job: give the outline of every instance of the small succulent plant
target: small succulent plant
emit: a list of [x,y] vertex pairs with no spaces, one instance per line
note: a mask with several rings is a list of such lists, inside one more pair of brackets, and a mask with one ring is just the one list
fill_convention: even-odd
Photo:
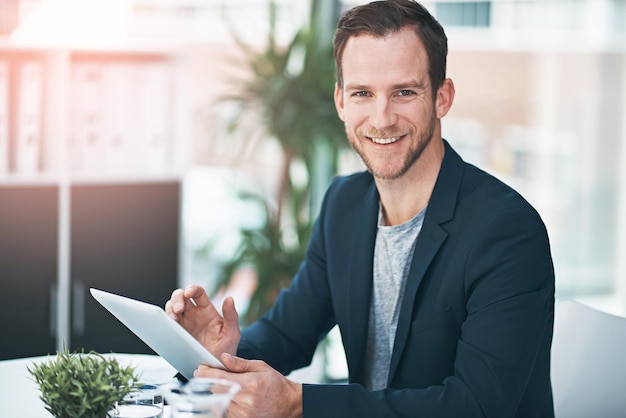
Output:
[[122,367],[115,357],[107,357],[92,351],[88,353],[80,352],[70,353],[65,350],[54,357],[40,363],[34,363],[26,369],[33,376],[40,389],[40,397],[48,411],[56,418],[105,418],[115,408],[115,404],[138,387],[138,379],[132,366]]

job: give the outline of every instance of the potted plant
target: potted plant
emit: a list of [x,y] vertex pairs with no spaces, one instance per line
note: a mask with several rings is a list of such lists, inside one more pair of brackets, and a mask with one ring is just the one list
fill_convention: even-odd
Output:
[[109,358],[92,351],[88,353],[70,353],[65,350],[53,357],[40,363],[34,363],[28,368],[28,372],[33,376],[40,389],[40,397],[48,411],[56,418],[105,418],[126,395],[136,390],[138,381],[134,368],[129,366],[123,368],[113,356]]
[[[282,155],[280,182],[277,195],[269,198],[260,194],[241,193],[243,199],[256,201],[264,211],[266,220],[260,227],[241,230],[242,242],[233,259],[224,265],[216,289],[227,286],[235,270],[242,266],[251,266],[256,270],[258,284],[252,296],[243,321],[244,325],[253,322],[271,306],[280,288],[288,285],[303,258],[305,248],[312,230],[312,223],[319,199],[319,191],[324,189],[329,178],[337,172],[337,152],[347,144],[343,124],[336,115],[333,97],[335,72],[331,40],[328,34],[333,32],[323,27],[323,0],[312,0],[310,19],[307,25],[298,31],[288,45],[279,45],[276,39],[276,5],[270,1],[270,22],[265,50],[259,51],[233,36],[247,56],[249,78],[237,82],[238,90],[236,94],[222,98],[221,103],[226,103],[236,110],[226,125],[228,132],[245,130],[249,125],[240,122],[247,120],[251,114],[261,122],[264,138],[278,142]],[[294,167],[304,168],[305,181],[294,181],[292,174]],[[242,136],[256,137],[259,132],[251,132]]]

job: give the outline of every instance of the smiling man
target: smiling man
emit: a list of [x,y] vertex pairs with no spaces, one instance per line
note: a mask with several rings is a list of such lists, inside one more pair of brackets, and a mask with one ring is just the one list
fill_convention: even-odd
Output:
[[[229,417],[553,417],[550,364],[554,300],[554,275],[547,233],[538,213],[514,190],[483,171],[465,162],[441,136],[441,120],[453,104],[454,83],[446,77],[447,38],[441,25],[419,4],[410,0],[377,1],[348,10],[338,23],[334,41],[337,81],[334,97],[339,117],[343,120],[350,143],[366,164],[368,171],[337,179],[329,186],[304,260],[290,287],[281,291],[274,307],[261,320],[240,332],[232,298],[224,301],[222,318],[199,285],[174,291],[165,310],[223,361],[228,371],[200,366],[195,374],[236,380],[243,387],[229,407]],[[340,328],[349,370],[348,385],[300,385],[283,376],[310,363],[318,343],[335,324]]]

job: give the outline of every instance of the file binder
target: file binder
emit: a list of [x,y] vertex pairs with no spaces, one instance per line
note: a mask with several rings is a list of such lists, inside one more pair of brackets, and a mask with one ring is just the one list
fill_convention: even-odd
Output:
[[137,117],[139,102],[139,90],[138,86],[142,81],[133,63],[123,62],[118,62],[107,65],[104,77],[103,116],[105,121],[104,126],[104,141],[105,171],[116,174],[133,172],[136,166],[141,163],[142,156],[135,152],[135,147],[137,140]]
[[103,90],[104,64],[98,63],[75,63],[72,74],[72,110],[71,115],[72,121],[71,170],[78,173],[95,172],[101,171],[105,158],[103,154],[104,150],[103,119],[102,111],[104,95]]
[[162,172],[166,167],[170,148],[172,119],[171,79],[168,65],[164,63],[150,63],[142,66],[142,89],[141,93],[142,103],[140,110],[139,127],[141,131],[139,145],[142,156],[142,171],[151,172]]
[[22,174],[36,173],[39,168],[39,163],[42,129],[42,107],[43,85],[43,64],[38,61],[26,61],[18,64],[17,84],[18,92],[17,105],[15,162],[16,172]]
[[7,62],[0,62],[0,177],[1,177],[9,172],[9,89],[9,70]]

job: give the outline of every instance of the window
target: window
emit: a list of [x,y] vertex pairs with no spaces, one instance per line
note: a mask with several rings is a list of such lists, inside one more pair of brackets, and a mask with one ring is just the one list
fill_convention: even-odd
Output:
[[626,0],[613,0],[613,18],[614,28],[615,32],[622,34],[626,33]]
[[440,23],[444,26],[473,27],[489,27],[491,23],[491,1],[483,1],[481,2],[454,2],[436,3],[435,14]]

